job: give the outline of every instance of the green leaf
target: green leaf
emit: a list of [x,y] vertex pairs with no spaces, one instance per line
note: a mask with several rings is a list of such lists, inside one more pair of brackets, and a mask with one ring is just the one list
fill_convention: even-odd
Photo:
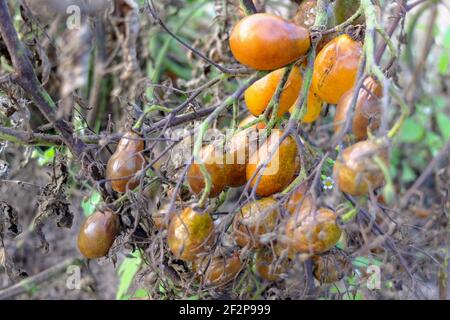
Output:
[[448,54],[447,53],[443,53],[439,58],[438,63],[438,70],[440,74],[445,75],[447,74],[448,66],[449,66],[450,58]]
[[149,293],[144,289],[138,289],[133,295],[134,298],[145,298],[149,297]]
[[435,116],[437,116],[437,122],[440,132],[444,138],[446,140],[450,138],[450,118],[446,115],[443,113],[439,113]]
[[56,152],[55,147],[50,147],[52,148],[49,148],[43,152],[38,148],[34,149],[31,156],[33,159],[37,159],[39,166],[44,166],[48,164],[49,163],[53,162]]
[[408,143],[412,143],[421,141],[425,136],[426,132],[424,128],[418,123],[412,119],[406,119],[403,124],[402,128],[399,133],[399,139],[401,142]]
[[415,173],[410,166],[406,165],[403,166],[402,174],[401,178],[403,182],[407,183],[415,180],[416,179],[416,175]]
[[83,210],[83,212],[85,216],[89,216],[95,211],[96,207],[97,204],[100,203],[101,199],[101,194],[96,191],[95,190],[87,200],[82,200],[81,202],[81,206]]
[[429,131],[426,136],[426,142],[432,155],[433,156],[434,156],[439,152],[443,145],[442,137],[435,133],[431,131]]
[[447,101],[444,97],[435,95],[433,98],[433,105],[436,109],[437,110],[441,110],[445,109],[447,105]]
[[360,257],[356,257],[352,262],[353,265],[358,268],[365,268],[371,265],[381,266],[382,262],[376,259],[371,258],[363,256],[358,256]]
[[119,285],[116,294],[116,300],[122,300],[129,299],[129,295],[127,293],[135,276],[141,265],[142,259],[141,255],[139,251],[134,251],[129,257],[125,258],[121,265],[118,267]]

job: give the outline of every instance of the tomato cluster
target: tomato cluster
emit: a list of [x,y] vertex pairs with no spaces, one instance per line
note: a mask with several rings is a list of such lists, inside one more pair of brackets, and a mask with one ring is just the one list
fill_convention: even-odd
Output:
[[[301,167],[299,157],[299,146],[294,135],[279,128],[267,128],[267,122],[261,122],[251,126],[247,125],[266,112],[289,65],[294,63],[279,96],[277,118],[292,110],[298,101],[303,83],[303,70],[305,66],[301,62],[311,45],[309,30],[312,14],[309,10],[303,19],[296,17],[292,22],[270,14],[254,14],[241,19],[233,29],[230,36],[230,48],[236,60],[247,67],[271,72],[246,89],[244,96],[249,115],[239,124],[237,133],[225,140],[202,146],[199,154],[200,162],[194,161],[187,170],[187,183],[191,192],[197,196],[205,191],[204,168],[208,172],[210,183],[209,198],[216,198],[229,188],[235,188],[247,185],[247,189],[256,196],[232,213],[231,228],[226,230],[232,237],[235,246],[255,252],[254,262],[257,273],[266,281],[279,281],[289,265],[300,253],[312,258],[315,277],[322,282],[334,282],[342,278],[342,274],[329,270],[330,254],[343,233],[337,221],[339,215],[330,208],[317,206],[315,198],[309,192],[311,186],[306,181],[292,192],[285,203],[278,200],[277,195],[288,187],[299,174]],[[324,104],[337,104],[334,122],[335,134],[346,134],[344,125],[350,113],[354,113],[349,122],[353,136],[358,142],[341,151],[334,165],[334,174],[339,190],[359,197],[381,186],[384,182],[383,175],[373,157],[377,157],[384,163],[389,162],[387,148],[367,138],[379,127],[381,88],[375,78],[367,78],[358,93],[358,99],[354,99],[357,75],[362,54],[362,44],[345,34],[321,42],[314,64],[311,87],[306,98],[306,112],[301,122],[310,124],[319,118]],[[167,228],[167,244],[174,257],[188,263],[201,281],[210,286],[222,285],[232,281],[243,268],[245,258],[237,251],[210,254],[217,244],[218,234],[212,212],[189,206],[178,212],[171,212],[169,225],[165,225],[160,216],[151,215],[160,229]],[[121,193],[139,186],[139,172],[145,168],[144,143],[139,134],[131,131],[124,135],[107,164],[106,177],[114,191]],[[80,233],[79,242],[80,251],[89,259],[106,255],[119,231],[118,218],[114,213],[97,213],[88,218]],[[347,261],[339,261],[346,269]]]

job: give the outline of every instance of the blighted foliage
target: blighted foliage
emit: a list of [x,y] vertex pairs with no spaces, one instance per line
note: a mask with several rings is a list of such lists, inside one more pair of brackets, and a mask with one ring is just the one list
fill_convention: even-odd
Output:
[[65,190],[68,177],[68,169],[64,157],[58,157],[55,162],[53,170],[52,181],[43,188],[37,200],[38,204],[38,211],[33,223],[34,230],[41,238],[41,246],[45,252],[49,250],[49,245],[45,238],[42,228],[47,220],[53,220],[59,228],[71,228],[73,219],[73,213],[70,211],[69,204]]

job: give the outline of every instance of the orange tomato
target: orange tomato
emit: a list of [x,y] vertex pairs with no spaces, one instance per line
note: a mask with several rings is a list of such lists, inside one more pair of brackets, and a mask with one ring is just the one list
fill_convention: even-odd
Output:
[[269,281],[277,281],[281,279],[281,276],[285,271],[287,267],[287,260],[278,261],[279,257],[275,254],[268,248],[263,248],[265,249],[258,250],[256,254],[255,261],[255,266],[259,276],[263,279]]
[[231,50],[235,58],[244,65],[259,70],[273,70],[281,68],[303,56],[309,49],[311,44],[309,31],[302,27],[298,26],[275,15],[264,13],[258,13],[246,17],[239,21],[232,31],[230,37],[230,44]]
[[[380,115],[382,111],[381,106],[382,87],[376,80],[369,76],[364,82],[364,88],[361,88],[356,103],[351,128],[353,133],[358,141],[363,140],[367,138],[367,130],[373,131],[379,128],[380,122]],[[335,117],[334,119],[335,133],[340,131],[349,111],[354,93],[355,90],[351,90],[342,96],[337,105]]]
[[210,286],[215,286],[224,285],[228,283],[234,279],[238,275],[242,268],[243,264],[239,256],[239,254],[236,250],[232,255],[226,256],[217,255],[209,259],[208,258],[204,258],[196,260],[193,264],[193,268],[196,273],[199,274],[205,285]]
[[305,196],[308,191],[310,187],[307,183],[303,183],[293,192],[288,201],[286,204],[286,208],[288,212],[292,215],[296,214],[295,213],[300,211],[306,209],[306,206],[312,207],[313,203],[312,202],[313,200],[311,196]]
[[119,232],[120,224],[118,215],[117,215],[110,211],[97,211],[89,216],[85,221],[80,229],[77,243],[80,251],[87,259],[96,259],[105,256],[108,252]]
[[106,171],[106,178],[111,181],[112,189],[120,193],[125,192],[128,188],[132,190],[139,185],[139,180],[133,177],[135,174],[144,168],[145,164],[145,160],[142,154],[144,147],[144,142],[139,134],[132,131],[129,131],[122,136],[115,151],[108,161]]
[[[257,81],[245,91],[244,95],[246,104],[249,111],[252,115],[257,116],[261,115],[266,109],[275,93],[276,90],[281,80],[286,69],[282,68],[272,72]],[[278,106],[278,115],[279,117],[288,111],[298,97],[302,83],[302,77],[300,69],[296,66],[291,69],[290,74],[281,94]]]
[[263,199],[252,201],[246,204],[235,214],[233,222],[233,228],[235,236],[235,240],[238,245],[242,247],[250,246],[251,247],[261,247],[260,236],[273,231],[276,225],[279,214],[279,208],[277,202],[272,198],[263,198]]
[[[317,120],[320,115],[322,110],[323,102],[321,98],[313,91],[312,86],[311,86],[308,94],[307,107],[306,113],[304,114],[302,122],[305,123],[311,123]],[[291,113],[294,111],[297,101],[296,101],[294,105],[293,104],[289,110]]]
[[[289,135],[280,145],[279,142],[283,134],[280,130],[273,130],[272,134],[250,158],[246,168],[246,173],[247,181],[251,180],[251,185],[253,189],[258,182],[255,193],[259,196],[268,196],[281,191],[292,181],[298,167],[298,162],[296,162],[297,150],[297,144],[293,138]],[[259,166],[267,162],[268,158],[273,150],[277,145],[278,147],[271,158],[266,167],[262,169],[253,177]]]
[[338,241],[342,232],[336,222],[337,214],[332,210],[325,208],[320,208],[315,211],[312,207],[308,207],[297,214],[292,215],[288,220],[286,226],[286,236],[290,250],[294,252],[316,254],[324,252],[331,249]]
[[[202,148],[200,152],[200,156],[211,178],[212,183],[209,197],[213,198],[219,195],[225,188],[228,182],[228,175],[225,155],[223,151],[214,147],[213,145],[207,145]],[[193,162],[188,171],[187,177],[190,188],[194,193],[199,194],[202,192],[205,186],[204,181],[204,177],[200,169],[200,163]]]
[[365,140],[350,146],[342,151],[336,160],[333,170],[336,183],[340,190],[349,194],[356,196],[364,195],[371,189],[373,190],[381,186],[384,182],[384,177],[382,171],[373,160],[373,156],[378,155],[385,164],[388,165],[388,150],[385,148],[369,140]]
[[335,38],[323,47],[317,56],[314,63],[314,69],[312,81],[313,88],[322,100],[330,104],[337,104],[342,96],[348,91],[354,87],[358,70],[359,64],[362,54],[362,44],[352,39],[349,35],[344,34]]
[[178,259],[189,261],[195,260],[198,254],[206,252],[209,250],[209,245],[213,242],[214,223],[209,213],[199,213],[188,207],[180,214],[174,214],[168,228],[168,244],[171,251]]

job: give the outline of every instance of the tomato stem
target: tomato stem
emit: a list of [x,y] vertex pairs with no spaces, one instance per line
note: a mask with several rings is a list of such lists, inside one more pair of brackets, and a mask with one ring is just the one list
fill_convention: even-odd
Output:
[[345,213],[341,216],[340,215],[340,220],[344,223],[346,223],[352,219],[357,215],[358,211],[356,208],[354,208],[349,211]]
[[390,139],[394,138],[400,130],[402,125],[403,125],[404,120],[409,116],[410,112],[408,105],[406,104],[404,100],[398,93],[396,89],[397,88],[392,87],[390,91],[391,95],[396,99],[400,106],[401,110],[401,114],[399,118],[395,123],[389,132],[388,131],[387,137]]
[[385,200],[388,204],[392,203],[392,202],[394,198],[395,188],[394,188],[392,179],[390,175],[389,170],[385,162],[377,155],[376,154],[373,158],[373,159],[376,165],[378,165],[384,176],[386,183],[385,187],[383,189],[383,195]]
[[240,0],[240,5],[241,7],[244,11],[246,15],[251,15],[257,13],[256,7],[255,6],[252,0]]
[[280,99],[284,89],[288,81],[290,75],[293,70],[294,64],[291,64],[286,67],[282,77],[279,82],[275,92],[270,101],[264,113],[264,118],[267,119],[270,112],[271,116],[267,127],[267,136],[269,136],[271,131],[275,125],[279,117],[278,114]]
[[153,105],[149,107],[147,107],[145,108],[143,113],[139,118],[133,128],[134,131],[138,131],[141,129],[147,115],[152,112],[157,111],[161,111],[165,113],[169,113],[173,111],[172,109],[157,105]]

